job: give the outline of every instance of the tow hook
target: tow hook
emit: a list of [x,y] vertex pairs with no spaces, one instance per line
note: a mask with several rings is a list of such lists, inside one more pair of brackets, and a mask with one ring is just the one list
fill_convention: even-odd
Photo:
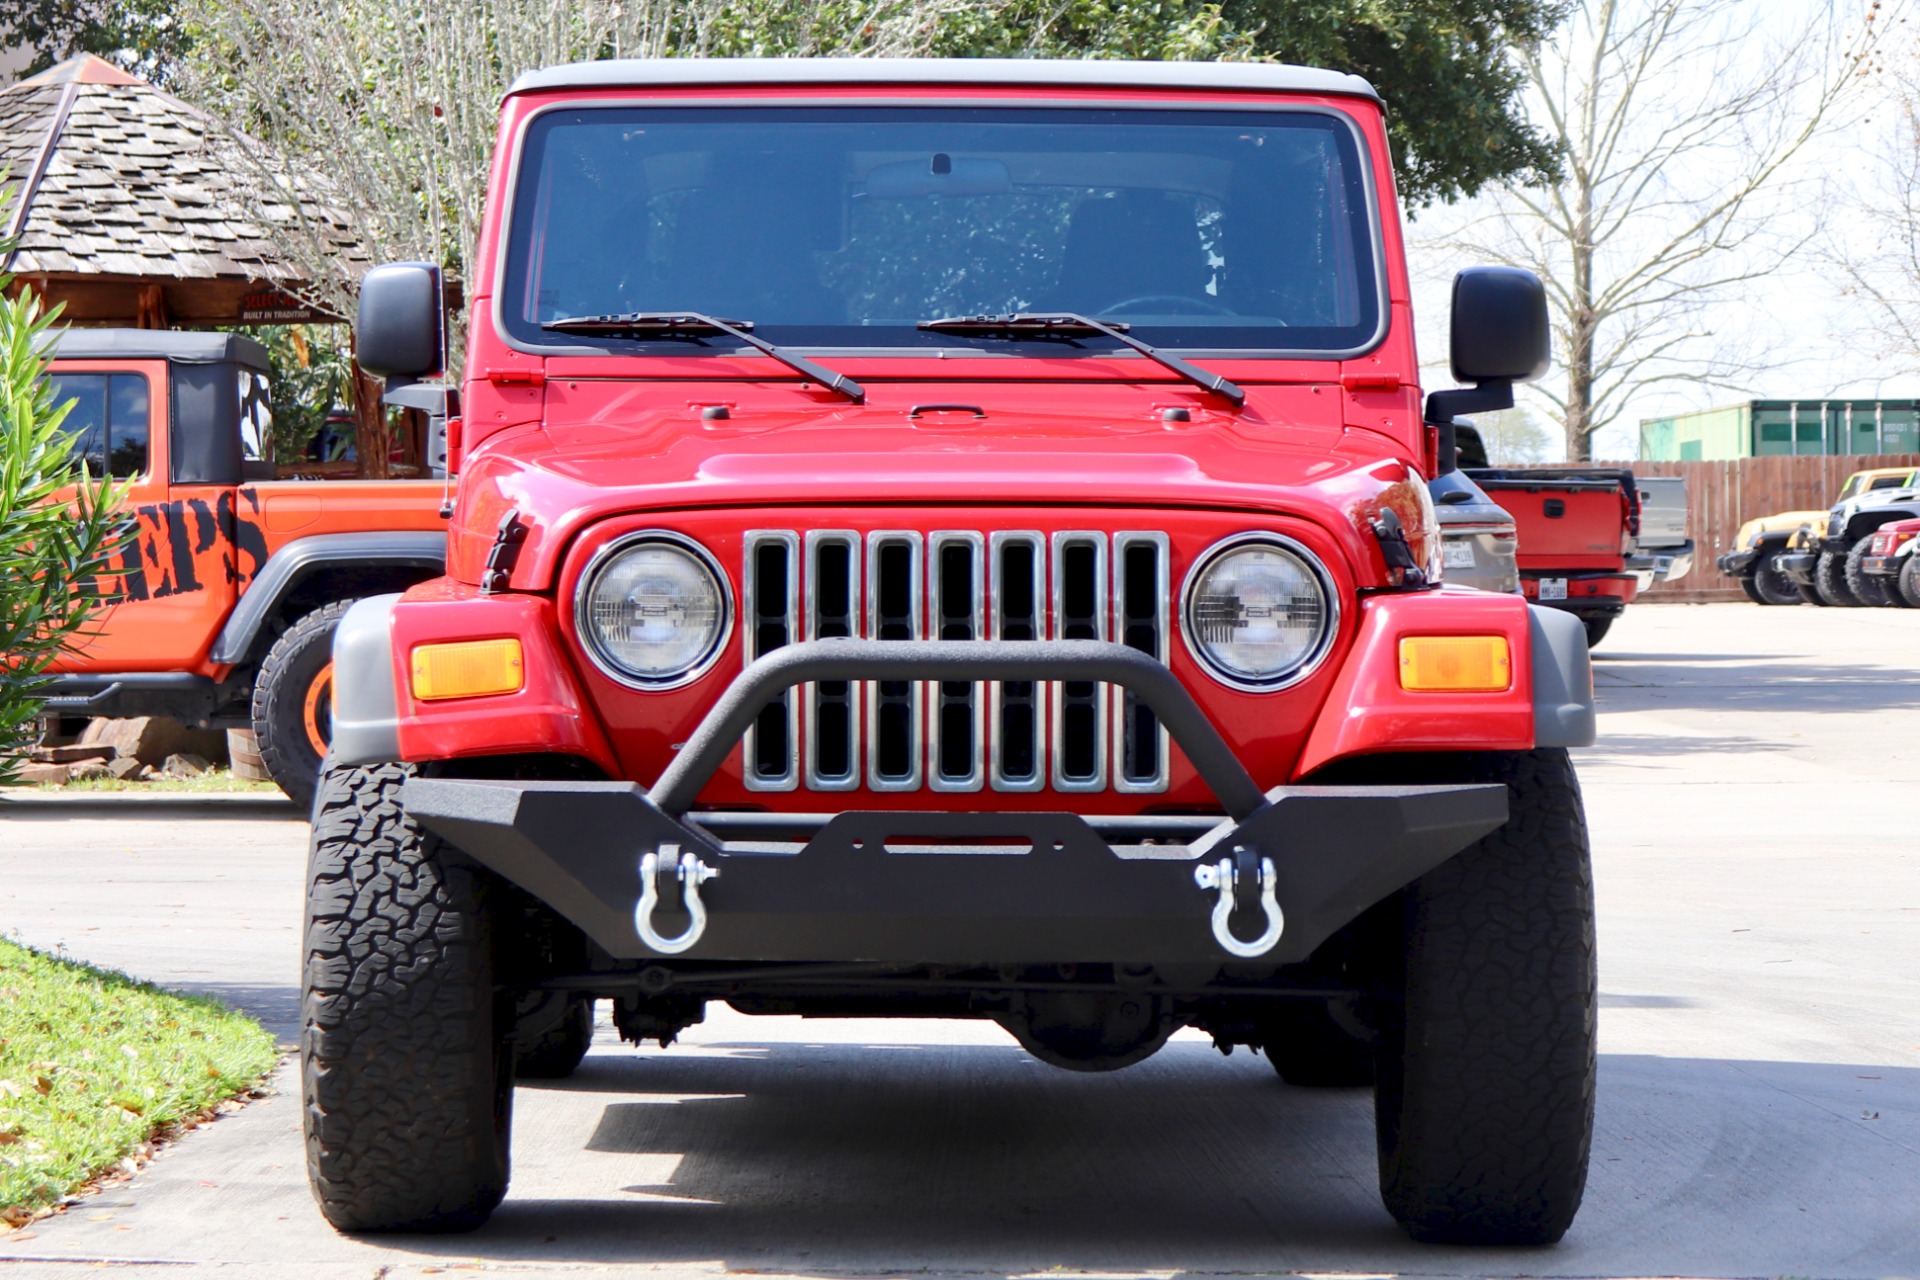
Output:
[[[1254,874],[1252,853],[1241,847],[1235,847],[1233,858],[1223,858],[1216,864],[1202,864],[1195,867],[1194,878],[1200,889],[1217,891],[1218,897],[1211,915],[1212,931],[1220,946],[1231,954],[1243,958],[1254,958],[1265,954],[1277,944],[1284,930],[1284,917],[1277,900],[1277,874],[1272,858],[1260,857],[1258,865],[1259,903],[1267,918],[1266,929],[1254,940],[1242,941],[1233,935],[1229,921],[1236,908],[1236,890],[1243,890],[1248,897],[1252,897]],[[1249,883],[1241,885],[1243,875]]]
[[[643,856],[639,868],[643,891],[634,912],[634,926],[641,940],[651,949],[662,954],[679,954],[691,948],[703,934],[707,923],[707,912],[699,891],[700,885],[720,874],[719,869],[707,865],[691,852],[682,853],[678,844],[667,843]],[[666,937],[657,932],[652,925],[652,917],[660,902],[658,882],[663,860],[668,865],[668,873],[681,880],[683,904],[691,919],[689,927],[678,936]]]

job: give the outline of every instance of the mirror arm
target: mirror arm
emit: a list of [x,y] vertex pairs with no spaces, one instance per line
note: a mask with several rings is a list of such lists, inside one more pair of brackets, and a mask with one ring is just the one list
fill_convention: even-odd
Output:
[[454,386],[424,382],[411,377],[395,376],[387,378],[381,399],[383,404],[425,412],[428,418],[429,458],[445,451],[449,418],[459,414],[459,390]]
[[1455,420],[1459,415],[1499,411],[1513,408],[1515,403],[1513,384],[1510,380],[1488,380],[1474,386],[1431,392],[1425,401],[1424,420],[1438,428],[1439,435],[1436,464],[1436,475],[1445,475],[1457,470],[1458,447]]
[[1449,429],[1455,418],[1462,415],[1512,409],[1515,403],[1512,381],[1503,379],[1483,382],[1474,386],[1433,392],[1427,397],[1424,414],[1427,423]]

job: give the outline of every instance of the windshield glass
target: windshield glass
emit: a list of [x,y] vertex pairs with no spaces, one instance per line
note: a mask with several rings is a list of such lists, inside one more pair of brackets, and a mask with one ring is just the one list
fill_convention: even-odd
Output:
[[[917,322],[942,316],[1069,310],[1129,324],[1135,337],[1176,348],[1312,355],[1359,352],[1377,340],[1382,314],[1377,253],[1359,138],[1350,121],[1331,112],[917,107],[593,108],[550,110],[528,125],[519,164],[500,314],[510,337],[546,349],[689,350],[689,341],[554,334],[539,326],[565,317],[684,310],[754,323],[756,335],[777,343],[823,348],[1008,347],[1003,337],[919,332]],[[718,336],[700,342],[727,351],[738,342]],[[1060,343],[1026,338],[1012,344],[1059,349]]]

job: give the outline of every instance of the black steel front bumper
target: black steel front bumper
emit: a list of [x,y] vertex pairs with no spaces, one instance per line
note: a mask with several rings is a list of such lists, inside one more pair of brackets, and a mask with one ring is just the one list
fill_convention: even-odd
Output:
[[1876,576],[1897,576],[1902,570],[1907,560],[1906,556],[1884,555],[1862,557],[1861,568],[1863,573]]
[[1815,572],[1819,556],[1818,551],[1790,551],[1777,556],[1775,564],[1797,586],[1811,587],[1815,586]]
[[[1508,796],[1503,786],[1295,787],[1262,792],[1168,668],[1129,647],[1099,642],[886,642],[835,640],[791,645],[755,662],[725,695],[651,791],[625,782],[522,782],[419,778],[407,782],[403,800],[413,818],[573,922],[612,956],[742,961],[869,961],[928,964],[1296,962],[1363,912],[1505,822]],[[814,820],[804,838],[726,839],[727,831],[807,827],[808,818],[691,813],[694,799],[764,705],[798,683],[880,679],[929,680],[1090,680],[1123,686],[1151,708],[1220,801],[1224,818],[1084,818],[1075,814],[932,811],[849,812]],[[1277,940],[1255,957],[1223,946],[1214,919],[1228,893],[1235,910],[1227,931],[1244,946],[1272,920],[1260,901],[1264,862],[1284,924]],[[642,913],[643,864],[651,854],[658,904]],[[643,923],[658,937],[698,934],[689,944],[664,950],[643,939]],[[990,794],[928,796],[952,804],[991,804]],[[714,876],[689,883],[672,869],[698,865]],[[686,908],[696,897],[706,919],[699,930]]]
[[1731,551],[1723,554],[1716,559],[1716,566],[1722,575],[1737,578],[1747,576],[1751,573],[1758,553],[1750,549]]

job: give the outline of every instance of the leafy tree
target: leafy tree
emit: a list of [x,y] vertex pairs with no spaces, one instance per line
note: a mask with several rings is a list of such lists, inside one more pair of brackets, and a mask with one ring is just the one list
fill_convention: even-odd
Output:
[[930,42],[930,52],[958,56],[1025,54],[1170,60],[1265,59],[1348,71],[1368,78],[1387,102],[1401,195],[1413,207],[1475,193],[1491,181],[1533,185],[1558,175],[1558,146],[1529,124],[1518,99],[1526,77],[1508,51],[1549,37],[1567,13],[1566,0],[1141,0],[1006,0],[1002,3],[961,6],[943,16]]
[[0,781],[10,781],[33,738],[49,664],[81,639],[101,599],[98,587],[123,534],[116,509],[121,494],[109,479],[91,480],[75,452],[77,440],[60,429],[70,404],[56,406],[46,378],[46,347],[56,313],[41,313],[36,295],[28,291],[9,293],[10,277],[0,273]]
[[348,406],[352,399],[352,356],[344,331],[335,326],[301,324],[251,327],[245,331],[266,346],[271,370],[274,458],[281,464],[296,463],[305,456],[309,444],[322,432],[330,414],[337,406]]
[[159,83],[165,83],[191,44],[190,33],[178,18],[175,0],[9,0],[0,7],[0,49],[23,48],[34,54],[26,73],[33,74],[79,52],[96,54]]
[[[324,198],[359,229],[375,259],[429,258],[460,274],[478,228],[500,95],[522,70],[563,61],[622,56],[914,55],[1111,57],[1184,60],[1273,59],[1343,68],[1367,75],[1387,99],[1403,195],[1412,207],[1473,192],[1490,181],[1536,182],[1557,174],[1557,148],[1526,122],[1516,96],[1522,83],[1508,48],[1547,35],[1565,0],[580,0],[557,12],[548,0],[449,0],[426,7],[409,0],[179,0],[178,13],[195,42],[178,72],[181,88],[225,121],[273,146],[239,151],[255,162],[264,200],[300,208]],[[349,314],[358,280],[327,238],[297,220],[273,231],[322,306]],[[306,173],[327,174],[327,196]]]

